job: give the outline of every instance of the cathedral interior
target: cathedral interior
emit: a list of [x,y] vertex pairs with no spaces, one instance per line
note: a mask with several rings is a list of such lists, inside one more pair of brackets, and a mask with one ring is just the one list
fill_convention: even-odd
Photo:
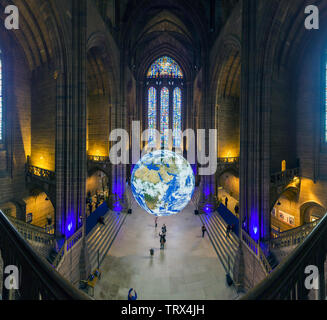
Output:
[[[0,0],[0,300],[131,300],[130,289],[142,300],[326,300],[327,219],[325,215],[327,208],[327,1],[312,0]],[[180,152],[183,156],[195,151],[195,161],[191,163],[194,191],[190,200],[178,214],[154,217],[141,207],[134,196],[135,163],[152,147]],[[308,265],[319,272],[307,286]],[[117,164],[111,154],[120,142]],[[145,202],[154,208],[152,196],[147,195]],[[315,26],[315,7],[319,16],[319,27]],[[162,228],[165,224],[165,243],[162,249]],[[184,134],[166,135],[168,129]],[[137,133],[148,132],[148,141]],[[171,200],[165,208],[175,205]]]

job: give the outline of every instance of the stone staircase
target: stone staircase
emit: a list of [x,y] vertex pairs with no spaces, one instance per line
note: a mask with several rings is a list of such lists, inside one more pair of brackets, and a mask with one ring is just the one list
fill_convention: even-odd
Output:
[[55,244],[55,235],[46,233],[44,229],[37,226],[32,225],[25,222],[17,219],[10,216],[6,216],[22,236],[32,247],[40,256],[46,259],[49,255]]
[[219,258],[226,272],[230,272],[232,276],[236,256],[239,246],[239,239],[232,231],[227,238],[226,234],[227,224],[221,217],[218,212],[214,212],[209,214],[201,214],[200,218],[203,224],[204,223],[207,229],[208,235]]
[[117,213],[110,210],[104,217],[105,225],[99,224],[99,222],[87,236],[87,241],[89,256],[90,263],[92,270],[98,267],[98,262],[101,264],[103,260],[108,252],[116,237],[127,216],[125,213]]

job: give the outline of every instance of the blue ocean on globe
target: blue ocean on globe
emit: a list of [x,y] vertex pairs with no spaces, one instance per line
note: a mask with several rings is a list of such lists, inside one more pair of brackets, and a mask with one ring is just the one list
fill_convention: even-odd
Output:
[[176,153],[168,150],[157,150],[144,155],[140,161],[134,167],[131,178],[131,188],[135,199],[140,206],[149,213],[158,216],[169,216],[178,213],[184,209],[192,198],[195,186],[195,179],[193,171],[188,161]]

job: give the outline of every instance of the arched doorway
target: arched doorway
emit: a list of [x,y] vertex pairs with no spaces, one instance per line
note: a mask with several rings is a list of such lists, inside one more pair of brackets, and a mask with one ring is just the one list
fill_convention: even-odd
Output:
[[87,208],[86,210],[88,216],[101,205],[104,201],[108,199],[109,195],[109,179],[107,175],[103,171],[99,170],[89,172],[89,176],[87,178],[86,186],[87,202]]
[[39,189],[31,189],[28,196],[24,197],[23,200],[26,205],[26,220],[25,222],[45,229],[46,232],[50,233],[54,233],[55,223],[55,210],[50,198],[43,190]]
[[308,202],[303,204],[300,208],[300,213],[301,225],[310,223],[320,219],[326,214],[326,209],[319,204],[315,202]]

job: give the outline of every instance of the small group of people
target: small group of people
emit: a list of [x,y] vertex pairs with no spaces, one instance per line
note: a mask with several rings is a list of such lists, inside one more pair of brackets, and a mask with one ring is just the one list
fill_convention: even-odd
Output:
[[163,250],[166,242],[166,238],[167,228],[165,224],[162,227],[162,231],[163,232],[159,233],[160,241],[160,249]]
[[95,198],[96,198],[94,202],[93,199],[93,198],[90,191],[87,193],[87,197],[86,202],[89,210],[89,214],[91,214],[94,210],[93,210],[95,205],[95,210],[102,204],[104,200],[104,195],[99,193],[100,192],[96,191]]
[[[164,246],[166,242],[166,238],[167,228],[165,224],[164,223],[162,227],[162,231],[163,232],[159,233],[160,241],[160,249],[163,250],[164,248]],[[155,217],[155,229],[157,229],[158,225],[158,217]],[[151,249],[150,252],[151,256],[152,255],[151,253]]]

